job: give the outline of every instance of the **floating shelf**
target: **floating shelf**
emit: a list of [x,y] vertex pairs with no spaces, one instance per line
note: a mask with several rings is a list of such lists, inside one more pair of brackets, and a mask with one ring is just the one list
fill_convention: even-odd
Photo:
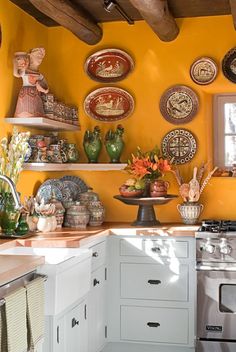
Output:
[[117,171],[122,170],[126,167],[127,163],[64,163],[60,164],[52,163],[25,163],[24,166],[24,170],[31,171],[68,171],[78,170],[85,171]]
[[80,126],[70,124],[63,122],[58,121],[43,117],[21,118],[14,117],[12,118],[5,118],[6,122],[10,124],[17,125],[19,125],[27,127],[35,128],[43,130],[52,130],[56,131],[60,130],[69,131],[76,131],[80,130]]

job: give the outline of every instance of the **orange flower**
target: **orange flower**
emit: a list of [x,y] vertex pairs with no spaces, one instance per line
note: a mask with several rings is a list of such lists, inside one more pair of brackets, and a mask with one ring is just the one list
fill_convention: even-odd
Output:
[[135,177],[139,179],[145,178],[146,179],[155,179],[163,175],[167,171],[171,171],[171,166],[168,160],[162,158],[160,155],[159,149],[156,147],[149,152],[142,152],[138,146],[136,155],[133,154],[131,155],[132,159],[128,161],[128,166],[124,169]]

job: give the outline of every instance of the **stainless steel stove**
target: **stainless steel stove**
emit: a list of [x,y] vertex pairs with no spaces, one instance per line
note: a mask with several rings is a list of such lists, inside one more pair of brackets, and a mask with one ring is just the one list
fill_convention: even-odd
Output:
[[197,280],[197,342],[197,352],[236,352],[236,221],[222,220],[204,220],[201,226],[195,235],[196,239]]

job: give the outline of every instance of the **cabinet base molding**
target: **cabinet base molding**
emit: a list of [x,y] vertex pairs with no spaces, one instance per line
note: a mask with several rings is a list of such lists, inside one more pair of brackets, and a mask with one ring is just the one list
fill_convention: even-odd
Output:
[[118,343],[120,342],[115,343],[109,342],[101,352],[194,352],[196,348],[192,347],[193,348],[185,347],[174,346],[170,346],[156,345],[158,344],[153,345],[149,344],[149,345],[145,344],[129,343]]

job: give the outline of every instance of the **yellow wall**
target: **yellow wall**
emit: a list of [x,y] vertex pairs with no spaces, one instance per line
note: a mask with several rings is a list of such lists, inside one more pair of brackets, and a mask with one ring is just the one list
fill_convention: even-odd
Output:
[[[133,115],[121,122],[125,129],[125,141],[126,145],[123,155],[123,161],[139,146],[147,150],[160,143],[163,136],[170,130],[178,127],[167,122],[160,114],[158,104],[162,93],[168,88],[176,84],[187,85],[195,90],[200,100],[199,112],[192,122],[179,127],[187,128],[196,135],[198,142],[198,151],[193,161],[182,167],[181,171],[187,182],[190,178],[193,166],[198,165],[203,161],[212,162],[212,95],[216,93],[235,91],[236,86],[225,78],[221,71],[221,61],[227,51],[235,45],[236,33],[230,16],[197,18],[177,20],[181,33],[175,41],[168,43],[161,42],[158,38],[144,22],[138,22],[133,27],[125,23],[109,23],[103,24],[104,39],[96,46],[88,46],[62,27],[50,28],[43,27],[8,1],[2,0],[4,4],[0,12],[3,34],[3,44],[0,50],[0,66],[1,70],[0,89],[1,99],[0,116],[5,117],[14,111],[14,105],[20,82],[12,77],[12,58],[14,51],[25,50],[41,45],[47,50],[45,62],[41,69],[45,74],[52,92],[67,103],[79,106],[80,112],[81,132],[64,134],[71,140],[77,142],[81,156],[81,161],[86,161],[82,145],[84,131],[97,125],[101,126],[103,137],[108,129],[117,125],[98,122],[87,116],[83,109],[83,101],[87,94],[96,88],[105,86],[90,79],[83,70],[84,62],[89,55],[97,50],[110,47],[119,48],[128,52],[135,59],[135,71],[124,80],[113,85],[127,90],[133,95],[136,105]],[[137,207],[127,206],[113,199],[113,195],[117,194],[119,185],[128,177],[124,172],[82,172],[69,173],[79,176],[100,195],[107,209],[106,221],[129,221],[135,219]],[[205,207],[202,218],[236,218],[236,183],[234,179],[212,178],[200,199]],[[199,86],[192,81],[189,75],[189,69],[192,62],[199,56],[211,56],[219,65],[219,74],[212,84],[205,86]],[[41,173],[23,172],[18,187],[22,194],[31,194],[43,179],[63,176],[68,173]],[[181,201],[180,198],[164,206],[156,207],[158,217],[163,222],[181,221],[175,206]],[[178,194],[176,184],[172,174],[166,177],[171,183],[170,193]],[[104,162],[109,160],[104,147],[99,161]],[[2,121],[1,135],[7,131],[6,125]]]

